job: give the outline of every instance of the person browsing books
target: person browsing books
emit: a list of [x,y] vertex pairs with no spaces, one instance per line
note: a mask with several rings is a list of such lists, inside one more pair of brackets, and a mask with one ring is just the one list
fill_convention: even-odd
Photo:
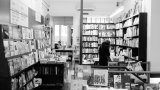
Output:
[[107,40],[105,41],[101,44],[101,45],[99,49],[99,65],[106,66],[108,66],[108,62],[111,61],[110,56],[110,49],[109,51],[110,47],[110,42],[111,41]]

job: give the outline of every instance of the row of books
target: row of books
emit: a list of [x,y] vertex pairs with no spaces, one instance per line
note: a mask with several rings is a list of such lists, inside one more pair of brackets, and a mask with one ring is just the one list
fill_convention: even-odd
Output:
[[115,29],[115,25],[113,24],[106,25],[102,24],[99,24],[99,29],[103,30],[108,29]]
[[84,24],[83,27],[83,29],[97,29],[104,30],[108,29],[106,30],[111,29],[115,29],[115,25],[113,24],[106,24],[108,25],[102,24]]
[[113,23],[113,19],[105,17],[85,17],[84,19],[83,17],[83,22],[86,23]]
[[128,37],[139,36],[139,28],[135,26],[133,27],[127,28],[126,34],[124,34],[124,37]]
[[133,25],[139,24],[139,17],[136,17],[133,22]]
[[123,37],[123,31],[124,30],[120,29],[116,31],[116,36],[119,37]]
[[94,48],[93,49],[89,48],[87,49],[83,48],[82,51],[82,53],[98,53],[98,49]]
[[45,30],[41,29],[35,29],[34,32],[35,39],[41,39],[46,38],[46,34],[47,34]]
[[137,17],[129,19],[123,23],[117,23],[115,27],[117,28],[115,29],[120,29],[121,28],[130,26],[139,24],[139,17]]
[[84,24],[83,27],[83,29],[98,29],[99,28],[99,24]]
[[[34,88],[33,81],[32,84],[32,88],[29,82],[29,84],[28,84],[27,83],[31,80],[33,79],[36,74],[35,69],[32,69],[26,72],[27,73],[22,73],[19,77],[15,78],[12,79],[11,86],[12,89],[10,90],[17,90],[21,88],[23,90],[29,90]],[[27,84],[27,85],[25,87],[25,84]]]
[[116,50],[117,56],[125,56],[132,57],[132,49],[126,48],[126,49],[119,47],[117,47]]
[[82,41],[98,41],[98,37],[94,36],[90,36],[88,37],[83,36],[85,37],[82,37]]
[[17,55],[26,53],[27,52],[31,52],[34,48],[35,50],[35,45],[34,40],[30,41],[32,40],[26,41],[27,40],[23,40],[21,41],[3,41],[5,50],[5,56],[8,57]]
[[82,55],[83,59],[89,59],[98,58],[98,55],[92,54],[84,54]]
[[99,37],[115,37],[115,32],[111,31],[113,32],[109,31],[111,32],[103,31],[105,32],[101,31],[103,32],[99,32]]
[[116,44],[119,45],[123,45],[123,39],[121,38],[117,38],[116,40]]
[[119,29],[123,27],[123,24],[121,23],[117,23],[115,26],[116,29]]
[[126,27],[134,25],[133,24],[133,23],[132,19],[128,19],[130,20],[125,21],[123,27]]
[[36,63],[36,58],[32,52],[31,54],[27,55],[23,55],[23,56],[18,58],[10,59],[8,63],[10,68],[10,74],[13,75],[26,68]]
[[33,33],[33,29],[23,28],[22,29],[22,39],[33,39],[34,38]]
[[116,44],[119,45],[127,46],[134,47],[139,47],[139,38],[127,39],[124,40],[120,38],[116,40]]
[[4,25],[2,26],[2,30],[3,36],[2,34],[4,40],[5,39],[33,39],[34,35],[33,37],[33,29],[24,28],[16,26],[12,26]]
[[13,26],[3,25],[2,27],[3,39],[34,39],[35,36],[35,39],[45,38],[48,37],[49,38],[50,33],[47,33],[49,32],[42,29],[39,29],[35,30],[23,27],[17,26]]
[[141,12],[143,12],[142,3],[143,2],[136,0],[138,1],[135,1],[134,7],[131,9],[126,13],[125,13],[118,18],[117,18],[115,22],[119,22],[125,20],[125,19],[133,16],[134,15],[136,15],[140,13]]
[[83,47],[98,47],[98,43],[94,42],[90,43],[91,42],[84,42],[83,45]]
[[38,51],[38,55],[39,57],[37,58],[42,59],[44,59],[46,55],[47,57],[49,54],[50,52],[51,54],[51,48],[49,47],[47,48],[46,48],[43,50]]
[[[49,77],[49,75],[53,77],[54,79],[54,76],[62,76],[62,78],[56,78],[59,79],[63,79],[63,77],[64,69],[63,64],[58,64],[56,65],[56,64],[49,67],[45,65],[44,66],[42,65],[40,66],[38,71],[39,71],[38,75],[48,75]],[[49,81],[48,80],[48,82],[49,82]],[[57,83],[58,83],[58,82],[57,81]]]
[[46,39],[39,39],[41,40],[36,40],[36,47],[37,49],[41,49],[48,46],[49,45],[51,45],[50,40]]
[[130,40],[126,39],[128,40],[124,40],[123,45],[126,46],[135,47],[139,47],[139,38],[134,38]]
[[99,44],[102,44],[104,41],[109,40],[110,42],[110,44],[115,44],[115,39],[113,38],[100,38],[98,41]]
[[98,35],[98,30],[83,30],[83,35]]

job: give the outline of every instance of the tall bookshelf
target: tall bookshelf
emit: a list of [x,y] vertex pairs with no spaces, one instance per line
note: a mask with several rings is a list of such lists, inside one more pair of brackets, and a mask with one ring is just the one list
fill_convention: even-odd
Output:
[[[51,38],[50,40],[51,34],[51,29],[43,25],[43,22],[37,22],[35,18],[36,12],[23,4],[24,3],[14,0],[1,0],[0,3],[5,5],[5,8],[1,8],[0,11],[6,11],[1,13],[0,12],[0,16],[3,16],[5,14],[7,18],[3,18],[6,20],[0,22],[0,52],[1,56],[0,65],[0,90],[30,90],[34,88],[34,86],[33,79],[37,76],[37,72],[35,68],[39,65],[39,61],[41,57],[42,59],[44,55],[47,54],[47,49],[52,47],[51,46]],[[40,16],[40,20],[41,19],[45,18],[42,16]],[[34,27],[37,26],[39,27]]]
[[116,53],[120,55],[121,54],[123,53],[121,52],[125,52],[125,55],[123,54],[126,59],[133,61],[139,61],[146,62],[147,60],[147,13],[138,13],[140,14],[136,14],[126,18],[117,23],[116,24],[116,30],[117,28],[116,32],[117,36],[118,36],[122,37],[116,40],[117,51]]
[[[115,55],[119,56],[123,55],[125,58],[125,60],[134,61],[139,61],[146,62],[147,60],[147,13],[139,13],[134,15],[126,17],[119,21],[115,23],[111,22],[105,22],[104,19],[102,23],[100,18],[99,22],[92,21],[92,18],[89,18],[89,22],[84,18],[83,28],[82,35],[82,57],[82,61],[83,63],[83,59],[88,58],[90,59],[98,57],[98,48],[101,43],[106,40],[110,40],[111,44],[111,47],[113,47],[115,52]],[[145,69],[145,66],[144,67]]]
[[[102,43],[103,42],[106,40],[110,40],[111,44],[111,46],[115,47],[115,26],[111,19],[102,17],[87,17],[83,19],[83,23],[82,40],[82,50],[81,48],[82,52],[81,54],[82,58],[82,64],[93,64],[92,59],[94,58],[98,58],[98,51],[99,47]],[[90,60],[90,63],[85,63],[85,61],[87,61]]]

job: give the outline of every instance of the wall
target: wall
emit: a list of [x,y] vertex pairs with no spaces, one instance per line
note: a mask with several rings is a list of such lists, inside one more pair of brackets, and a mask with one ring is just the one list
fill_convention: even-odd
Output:
[[80,12],[76,12],[73,18],[73,35],[72,33],[73,39],[73,46],[75,46],[79,45],[80,41],[76,40],[80,38]]
[[159,27],[160,29],[159,25],[160,27],[159,21],[160,23],[160,14],[159,10],[160,6],[159,3],[160,5],[160,0],[151,0],[151,26],[150,37],[150,41],[149,46],[150,44],[150,49],[149,54],[150,54],[149,58],[151,62],[151,70],[154,71],[160,71],[160,65],[159,67],[160,61],[160,51],[159,53],[160,47],[160,42],[159,40],[160,36],[160,32]]

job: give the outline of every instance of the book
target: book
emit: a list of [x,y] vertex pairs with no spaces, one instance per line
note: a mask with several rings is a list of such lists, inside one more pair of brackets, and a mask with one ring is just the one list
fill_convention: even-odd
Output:
[[98,86],[108,86],[108,70],[103,69],[105,70],[101,69],[94,69],[93,72],[93,85]]

